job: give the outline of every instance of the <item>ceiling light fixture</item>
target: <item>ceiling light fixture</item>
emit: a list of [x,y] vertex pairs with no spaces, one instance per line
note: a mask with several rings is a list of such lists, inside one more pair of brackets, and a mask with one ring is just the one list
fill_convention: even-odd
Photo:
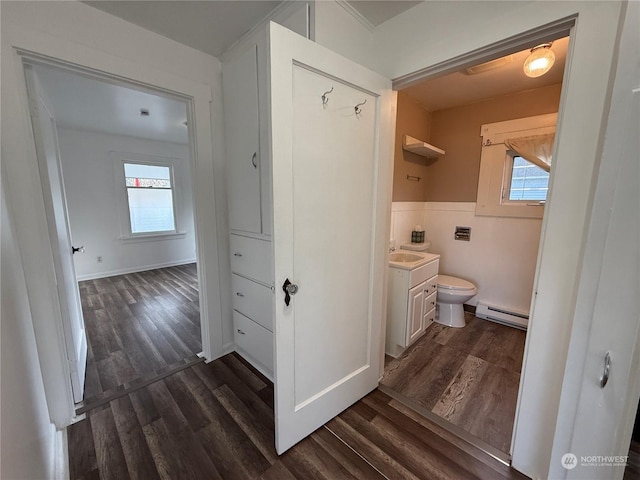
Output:
[[534,78],[539,77],[547,73],[553,65],[555,61],[555,54],[551,49],[552,43],[545,43],[532,48],[531,52],[524,62],[523,69],[525,74],[529,77]]

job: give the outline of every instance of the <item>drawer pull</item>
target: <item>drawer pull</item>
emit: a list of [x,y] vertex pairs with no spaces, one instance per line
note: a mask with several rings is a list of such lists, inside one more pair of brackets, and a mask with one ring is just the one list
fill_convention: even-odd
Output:
[[236,292],[236,294],[238,297],[242,297],[246,296],[244,294],[240,292]]
[[237,333],[242,334],[240,335],[245,335],[245,332],[240,329],[237,329]]
[[236,253],[238,252],[234,253],[234,256],[237,257],[242,257],[242,254],[240,253]]
[[433,284],[430,286],[434,289],[438,288],[437,287],[437,285]]

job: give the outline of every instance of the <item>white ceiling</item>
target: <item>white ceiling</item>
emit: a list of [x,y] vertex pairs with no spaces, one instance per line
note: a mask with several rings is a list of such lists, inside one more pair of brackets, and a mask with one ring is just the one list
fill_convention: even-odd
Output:
[[421,3],[424,0],[416,1],[406,1],[402,0],[388,1],[350,0],[348,3],[352,5],[355,9],[373,25],[377,26],[405,11]]
[[537,88],[562,82],[569,36],[554,41],[551,48],[556,56],[555,64],[547,74],[537,78],[530,78],[525,75],[522,68],[525,60],[531,50],[525,50],[512,55],[512,62],[496,69],[473,75],[462,72],[457,72],[430,80],[408,88],[403,91],[420,103],[428,111],[435,111],[473,103],[498,96]]
[[[36,66],[35,71],[53,107],[57,125],[64,127],[95,131],[186,144],[188,140],[187,128],[184,124],[187,118],[185,102],[128,88],[52,67]],[[151,114],[147,117],[140,116],[140,109],[148,109]]]
[[[279,5],[281,1],[272,1],[262,0],[258,1],[238,0],[227,1],[215,0],[194,1],[188,0],[131,0],[123,1],[89,0],[84,3],[139,26],[211,55],[218,57]],[[422,2],[418,1],[376,1],[352,0],[348,2],[375,26]]]
[[240,0],[230,1],[209,0],[201,1],[182,0],[162,1],[155,0],[143,1],[134,0],[120,1],[91,1],[84,2],[89,5],[183,44],[217,57],[218,57],[282,2],[265,0],[255,1]]

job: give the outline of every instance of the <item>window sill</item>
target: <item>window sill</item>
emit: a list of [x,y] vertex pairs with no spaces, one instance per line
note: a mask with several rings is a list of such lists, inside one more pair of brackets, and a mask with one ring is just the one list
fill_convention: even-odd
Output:
[[177,232],[166,232],[143,234],[138,234],[126,235],[119,237],[119,240],[124,243],[148,242],[149,241],[174,240],[183,239],[186,235],[187,231],[181,231]]

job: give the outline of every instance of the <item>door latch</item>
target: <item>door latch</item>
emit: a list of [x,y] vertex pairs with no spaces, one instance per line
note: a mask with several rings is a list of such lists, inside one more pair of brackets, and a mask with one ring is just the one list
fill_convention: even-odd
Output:
[[287,278],[283,284],[282,288],[285,293],[285,297],[284,301],[286,306],[289,306],[291,298],[291,296],[295,295],[298,291],[299,289],[297,285],[290,282],[288,278]]
[[600,380],[600,386],[602,390],[605,387],[608,382],[610,374],[611,363],[611,359],[610,352],[607,352],[604,358],[604,367],[603,374]]

